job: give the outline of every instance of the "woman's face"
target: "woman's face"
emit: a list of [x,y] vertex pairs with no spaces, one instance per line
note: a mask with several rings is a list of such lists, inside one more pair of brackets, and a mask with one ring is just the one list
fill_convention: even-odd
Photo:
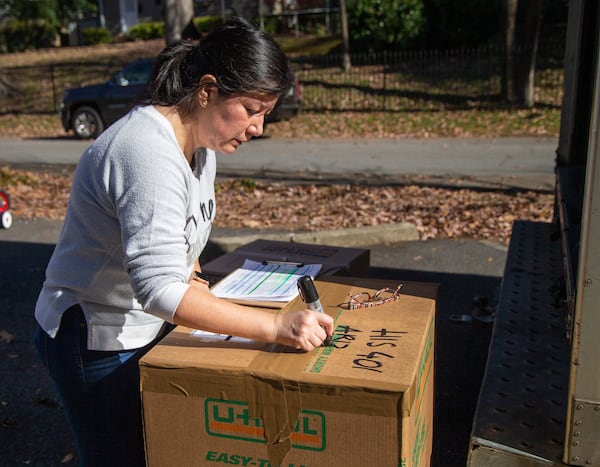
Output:
[[197,125],[195,125],[195,143],[199,146],[206,147],[222,153],[232,153],[243,143],[255,137],[262,135],[265,115],[272,111],[277,101],[277,96],[267,95],[237,95],[221,98],[216,87],[213,87],[205,100],[201,95],[197,112]]

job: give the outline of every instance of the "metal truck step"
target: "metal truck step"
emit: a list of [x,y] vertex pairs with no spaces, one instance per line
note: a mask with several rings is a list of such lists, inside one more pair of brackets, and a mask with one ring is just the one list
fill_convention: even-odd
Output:
[[498,466],[509,467],[561,466],[565,431],[569,374],[570,346],[566,336],[566,308],[563,297],[564,286],[561,282],[564,276],[560,237],[557,233],[555,225],[548,223],[517,221],[513,227],[486,369],[481,388],[472,431],[468,461],[470,467]]

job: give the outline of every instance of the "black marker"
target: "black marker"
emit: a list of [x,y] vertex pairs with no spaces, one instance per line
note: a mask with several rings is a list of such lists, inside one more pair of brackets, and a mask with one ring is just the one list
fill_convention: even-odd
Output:
[[[324,313],[324,310],[319,299],[319,295],[310,275],[306,275],[298,279],[297,285],[299,290],[299,294],[306,305],[308,309],[322,313]],[[327,335],[326,339],[324,341],[324,345],[328,346],[332,345],[332,336]]]

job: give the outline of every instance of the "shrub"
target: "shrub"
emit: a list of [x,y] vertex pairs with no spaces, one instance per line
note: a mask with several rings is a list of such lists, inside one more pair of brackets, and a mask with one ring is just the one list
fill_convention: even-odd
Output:
[[5,23],[0,30],[1,39],[0,43],[7,52],[18,52],[30,49],[45,48],[50,47],[53,45],[57,35],[56,29],[47,22],[41,19],[35,20],[15,20],[14,19]]
[[278,18],[272,17],[268,17],[263,19],[264,29],[264,31],[268,33],[268,34],[275,35],[278,31]]
[[401,48],[410,45],[410,41],[419,35],[424,26],[425,22],[423,11],[423,0],[349,0],[347,4],[349,29],[353,31],[351,38],[354,50],[360,50],[369,51]]
[[129,35],[132,39],[139,40],[144,40],[155,39],[164,37],[164,22],[155,21],[157,22],[146,22],[137,24],[133,26],[129,29]]
[[[504,2],[484,0],[462,0],[458,2],[454,0],[425,0],[425,6],[426,26],[423,30],[418,40],[418,45],[422,47],[436,49],[468,47],[474,47],[487,43],[495,37],[503,34],[505,26]],[[565,2],[553,0],[544,2],[545,10],[552,4]]]
[[204,34],[209,32],[222,23],[221,17],[211,16],[205,16],[201,17],[197,17],[193,19],[194,24],[200,33]]
[[97,27],[92,27],[82,30],[82,40],[84,45],[108,44],[112,42],[112,36],[109,30],[105,28]]

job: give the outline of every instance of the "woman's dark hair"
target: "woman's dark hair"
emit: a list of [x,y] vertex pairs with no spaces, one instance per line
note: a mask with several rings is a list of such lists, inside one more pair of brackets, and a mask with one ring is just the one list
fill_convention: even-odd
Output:
[[255,28],[244,20],[238,19],[224,23],[199,41],[182,41],[167,47],[157,57],[149,84],[149,97],[146,102],[153,105],[176,106],[183,115],[190,115],[196,109],[196,94],[200,87],[200,80],[203,75],[209,74],[215,77],[219,94],[226,97],[236,94],[259,93],[281,97],[288,91],[292,83],[290,71],[286,56],[270,35]]

